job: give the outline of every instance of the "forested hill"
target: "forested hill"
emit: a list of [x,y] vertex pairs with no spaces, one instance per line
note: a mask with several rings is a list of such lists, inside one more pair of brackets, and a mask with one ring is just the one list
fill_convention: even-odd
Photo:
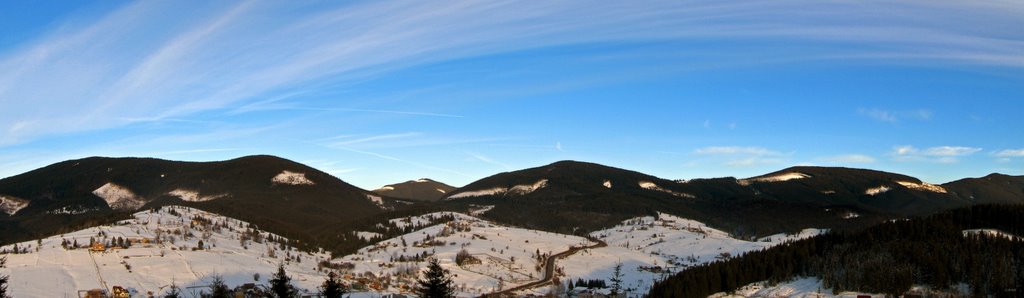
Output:
[[912,285],[927,285],[940,290],[962,283],[969,285],[973,296],[1012,296],[1012,289],[1020,289],[1024,284],[1024,239],[1014,235],[1024,235],[1024,205],[978,205],[949,211],[926,217],[887,222],[859,232],[828,234],[688,269],[656,284],[648,294],[649,297],[705,297],[715,293],[732,291],[743,285],[761,281],[783,281],[802,276],[820,278],[825,286],[837,292],[851,290],[899,296],[909,290]]

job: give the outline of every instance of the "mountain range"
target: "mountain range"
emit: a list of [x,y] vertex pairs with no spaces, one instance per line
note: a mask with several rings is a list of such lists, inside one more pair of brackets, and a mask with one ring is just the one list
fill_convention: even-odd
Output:
[[1024,176],[992,175],[934,185],[906,175],[869,170],[828,167],[794,167],[746,179],[725,178],[669,180],[634,171],[577,161],[562,161],[539,167],[496,174],[457,188],[427,178],[389,185],[373,191],[361,189],[323,172],[283,158],[261,155],[216,162],[183,162],[146,158],[115,158],[93,157],[62,162],[0,180],[0,243],[30,239],[119,219],[137,210],[166,205],[183,205],[249,221],[265,230],[312,243],[331,231],[368,223],[385,214],[410,214],[441,210],[464,211],[481,206],[490,206],[483,218],[506,224],[548,231],[578,234],[606,228],[629,218],[662,212],[701,221],[739,236],[750,238],[812,227],[842,229],[863,227],[890,219],[925,214],[975,204],[1024,202]]
[[141,209],[171,204],[189,206],[228,216],[243,218],[263,228],[289,234],[293,231],[324,229],[331,225],[380,214],[396,207],[397,201],[356,187],[321,171],[289,160],[271,156],[249,156],[220,162],[184,162],[145,158],[112,158],[94,157],[66,161],[0,180],[0,195],[3,199],[3,211],[0,215],[0,242],[54,234],[74,228],[117,219]]
[[426,178],[416,179],[400,183],[386,185],[373,191],[374,192],[386,196],[403,199],[419,201],[437,201],[442,199],[457,188],[443,183]]

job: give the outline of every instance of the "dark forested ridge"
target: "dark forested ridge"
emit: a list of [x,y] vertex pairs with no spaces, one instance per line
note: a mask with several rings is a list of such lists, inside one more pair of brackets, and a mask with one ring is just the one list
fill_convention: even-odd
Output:
[[[263,229],[292,238],[309,240],[315,231],[386,212],[385,208],[401,205],[386,197],[381,199],[385,206],[378,206],[366,196],[371,193],[318,170],[286,159],[270,156],[249,156],[231,160],[218,162],[184,162],[145,158],[111,158],[95,157],[62,162],[19,175],[0,180],[0,195],[21,198],[29,203],[12,215],[0,212],[0,244],[26,240],[116,220],[141,209],[165,205],[185,205],[252,222]],[[112,208],[93,192],[108,183],[112,183],[129,190],[139,197],[142,207],[126,210]],[[272,182],[272,178],[284,171],[302,173],[313,185],[292,185]],[[193,191],[199,196],[211,196],[217,198],[204,201],[186,201],[169,193],[178,189]]]
[[373,191],[379,194],[396,198],[418,201],[437,201],[442,199],[457,188],[437,181],[424,178],[400,183],[386,185]]
[[[673,181],[633,171],[584,162],[562,161],[544,166],[493,175],[469,184],[453,192],[443,203],[453,205],[465,204],[494,205],[494,209],[485,214],[486,218],[508,224],[563,233],[588,231],[611,226],[627,218],[664,212],[704,222],[742,238],[798,231],[803,228],[812,227],[846,230],[866,227],[888,219],[930,214],[949,209],[984,203],[1024,203],[1024,177],[999,175],[963,180],[943,185],[931,185],[909,176],[872,170],[828,167],[793,167],[749,179],[721,178]],[[488,195],[466,196],[480,190],[507,189],[537,184],[542,181],[544,186],[529,192],[506,191]],[[786,174],[797,175],[802,178],[779,181],[771,178]],[[872,189],[885,189],[876,193],[868,193]],[[975,193],[991,196],[971,196]],[[994,182],[991,177],[1001,178]]]
[[[925,214],[986,202],[1024,203],[1024,177],[993,174],[985,177],[960,180],[938,186],[943,191],[930,191],[908,186],[904,183],[926,185],[918,179],[904,175],[860,169],[809,167],[796,167],[744,180],[730,177],[679,181],[664,179],[643,173],[586,162],[562,161],[539,167],[493,175],[454,190],[434,181],[411,181],[417,188],[400,187],[413,193],[422,191],[442,193],[435,188],[445,190],[446,198],[435,202],[400,201],[386,192],[373,193],[354,186],[314,168],[274,156],[259,155],[217,162],[183,162],[146,158],[108,158],[96,157],[65,161],[16,176],[0,179],[0,209],[9,212],[0,212],[0,244],[21,241],[116,221],[140,209],[169,205],[184,205],[251,222],[260,228],[298,241],[292,245],[305,249],[326,249],[339,254],[352,251],[368,243],[354,236],[354,231],[368,231],[390,218],[440,211],[465,211],[475,206],[494,206],[481,217],[507,225],[555,232],[580,234],[613,226],[626,219],[663,212],[700,221],[744,239],[784,232],[794,232],[809,227],[851,230],[867,227],[890,219]],[[92,193],[111,182],[135,193],[144,205],[128,210],[111,208],[105,200]],[[271,182],[271,178],[285,171],[300,173],[313,184],[293,185]],[[198,196],[217,199],[188,201],[168,193],[180,189],[191,190]],[[494,188],[510,190],[489,195],[469,196],[463,194]],[[772,182],[772,177],[796,173],[803,176],[799,179]],[[882,187],[888,191],[868,195],[865,190]],[[383,230],[382,235],[398,235],[399,230]]]
[[779,282],[802,276],[816,277],[823,280],[824,285],[838,291],[851,290],[887,294],[896,296],[909,290],[912,285],[927,285],[941,291],[961,282],[969,285],[973,296],[989,295],[1011,297],[1017,293],[1012,291],[1024,285],[1024,239],[980,234],[965,235],[964,231],[974,229],[992,229],[1013,235],[1024,235],[1024,205],[978,205],[944,212],[932,216],[887,222],[858,232],[837,232],[786,244],[726,260],[693,267],[655,284],[648,297],[706,297],[711,294],[731,291],[746,284],[762,281]]

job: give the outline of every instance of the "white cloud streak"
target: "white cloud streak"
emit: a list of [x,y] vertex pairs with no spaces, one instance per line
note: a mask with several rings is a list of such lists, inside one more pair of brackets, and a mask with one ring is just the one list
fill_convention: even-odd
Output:
[[982,148],[958,146],[940,146],[921,149],[908,145],[894,147],[891,154],[896,161],[927,161],[939,163],[955,163],[959,162],[959,158],[969,156],[982,150]]
[[343,141],[334,142],[329,145],[331,147],[342,147],[359,144],[399,139],[404,139],[421,135],[420,133],[412,132],[407,133],[393,134],[386,134],[347,140]]
[[500,162],[493,159],[487,156],[481,154],[469,152],[463,152],[467,155],[474,160],[497,166],[502,168],[506,170],[510,170],[514,168],[513,167],[505,163]]
[[[811,43],[823,45],[815,54],[798,51],[764,51],[794,59],[867,59],[905,63],[912,61],[1024,68],[1024,45],[1019,30],[991,30],[986,28],[1019,28],[1024,9],[1018,1],[954,2],[919,1],[885,2],[764,1],[729,3],[690,1],[613,2],[561,1],[488,2],[484,1],[324,3],[308,6],[294,2],[212,2],[208,4],[142,1],[112,11],[94,22],[63,27],[0,54],[0,146],[17,144],[52,135],[130,125],[125,119],[181,118],[195,113],[236,108],[279,95],[330,85],[325,83],[364,80],[391,71],[427,63],[542,47],[581,43],[662,40],[699,41],[713,39],[771,41],[775,44]],[[448,117],[454,115],[367,108],[350,111]],[[984,20],[991,27],[962,26],[946,21],[950,14],[966,20]],[[745,48],[733,48],[735,56],[755,55]],[[180,17],[196,11],[204,12],[194,17]],[[879,119],[896,119],[881,112]]]
[[1004,149],[1006,150],[1002,150],[995,153],[995,156],[1003,158],[1018,157],[1024,157],[1024,149]]
[[841,155],[821,158],[820,160],[826,162],[840,164],[867,164],[876,162],[875,158],[867,155],[859,154],[848,154],[846,155]]
[[982,148],[969,147],[953,146],[941,146],[929,148],[923,151],[923,154],[927,156],[950,157],[971,155],[982,150]]
[[769,165],[780,164],[786,162],[783,157],[787,154],[761,147],[725,146],[711,146],[696,149],[692,152],[697,155],[703,155],[712,157],[720,160],[724,160],[722,164],[729,167],[736,167],[745,168]]
[[897,122],[902,119],[910,119],[923,121],[931,119],[933,114],[930,110],[925,109],[921,109],[905,111],[892,111],[881,109],[868,109],[863,108],[858,109],[858,113],[864,116],[883,122]]
[[779,152],[760,147],[751,147],[729,146],[712,146],[696,149],[694,153],[702,155],[743,155],[766,156],[776,156],[783,155]]

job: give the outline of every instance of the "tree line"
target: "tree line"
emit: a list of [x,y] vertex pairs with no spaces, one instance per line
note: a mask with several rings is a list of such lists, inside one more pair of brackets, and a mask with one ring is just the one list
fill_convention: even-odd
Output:
[[927,285],[933,289],[949,291],[957,284],[968,284],[972,296],[1013,296],[1024,283],[1024,239],[1012,236],[991,235],[986,233],[968,234],[963,231],[974,229],[993,229],[1012,235],[1024,235],[1024,206],[1010,205],[979,205],[948,211],[927,217],[890,221],[859,231],[831,233],[808,239],[788,243],[736,257],[690,268],[655,284],[649,293],[648,297],[703,297],[720,292],[729,292],[750,283],[767,281],[771,284],[782,282],[798,277],[816,277],[834,292],[855,291],[878,293],[897,296],[908,292],[913,285]]

